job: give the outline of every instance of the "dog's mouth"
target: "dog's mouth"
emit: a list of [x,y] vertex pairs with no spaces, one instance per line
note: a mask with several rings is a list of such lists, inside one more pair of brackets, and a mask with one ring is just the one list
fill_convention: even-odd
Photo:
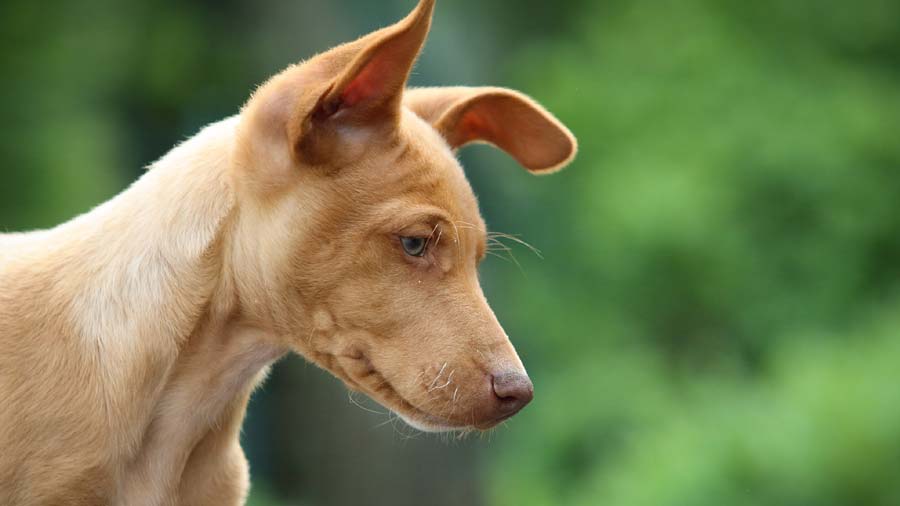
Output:
[[[407,399],[387,380],[379,381],[376,393],[371,393],[371,390],[360,386],[358,381],[354,382],[354,388],[363,391],[392,411],[409,426],[420,431],[433,433],[448,432],[486,431],[500,424],[514,416],[518,412],[514,411],[497,418],[481,421],[476,421],[473,416],[471,423],[461,423],[448,418],[435,415],[419,407]],[[376,373],[382,378],[384,378],[380,373]]]
[[375,372],[373,376],[377,375],[378,379],[374,388],[361,387],[361,390],[367,393],[400,417],[407,425],[424,432],[445,432],[471,429],[467,425],[455,423],[446,418],[435,415],[419,407],[402,395],[381,373]]
[[413,428],[423,432],[433,432],[431,433],[447,432],[464,431],[472,429],[472,427],[461,425],[452,425],[445,421],[440,420],[430,415],[424,415],[429,418],[426,420],[412,418],[400,412],[396,411],[394,412],[408,425]]
[[[350,374],[350,367],[339,367],[330,368],[349,388],[365,393],[400,417],[407,425],[424,432],[441,432],[460,431],[489,428],[455,422],[448,418],[435,415],[417,405],[402,395],[387,377],[377,369],[369,358],[363,352],[351,355],[342,355],[338,357],[354,362],[361,371],[356,374]],[[499,420],[491,426],[503,421]]]

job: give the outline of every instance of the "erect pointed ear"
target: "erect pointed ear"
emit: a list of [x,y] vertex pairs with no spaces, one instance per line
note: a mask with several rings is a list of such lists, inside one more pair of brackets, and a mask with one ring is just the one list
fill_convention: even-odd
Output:
[[[319,146],[322,137],[334,132],[336,125],[326,123],[338,121],[344,126],[380,125],[398,120],[401,107],[402,94],[411,70],[428,34],[435,0],[421,0],[415,9],[404,19],[393,25],[370,34],[354,42],[334,49],[335,61],[350,61],[331,71],[336,75],[303,121],[296,148],[300,151]],[[354,53],[351,59],[347,60],[340,56],[349,52]]]
[[421,0],[415,9],[403,20],[372,35],[373,40],[358,54],[336,80],[327,94],[322,97],[321,105],[327,115],[346,109],[352,109],[361,116],[368,112],[394,114],[399,110],[402,93],[412,68],[429,32],[435,0]]
[[571,132],[549,112],[532,99],[519,92],[503,88],[485,87],[437,87],[410,89],[404,94],[403,104],[428,122],[445,138],[452,148],[456,149],[472,142],[484,142],[492,144],[508,153],[529,171],[536,174],[546,174],[560,170],[573,159],[577,151],[577,141]]

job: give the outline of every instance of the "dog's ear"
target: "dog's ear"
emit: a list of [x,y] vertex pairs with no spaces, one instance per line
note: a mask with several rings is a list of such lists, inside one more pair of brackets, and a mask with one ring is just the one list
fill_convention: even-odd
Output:
[[333,145],[334,137],[349,127],[393,127],[399,120],[402,103],[402,95],[411,70],[428,34],[435,0],[420,0],[419,4],[406,18],[395,24],[334,50],[336,61],[346,60],[341,53],[355,52],[347,62],[336,69],[336,75],[300,123],[299,131],[295,131],[295,152],[301,157],[314,160],[329,155],[323,152],[323,146]]
[[488,87],[437,87],[410,89],[405,92],[403,104],[428,122],[443,136],[454,150],[472,142],[485,142],[494,145],[508,153],[530,172],[537,174],[547,174],[561,169],[573,159],[577,150],[577,142],[572,133],[549,112],[533,100],[521,93],[509,89]]

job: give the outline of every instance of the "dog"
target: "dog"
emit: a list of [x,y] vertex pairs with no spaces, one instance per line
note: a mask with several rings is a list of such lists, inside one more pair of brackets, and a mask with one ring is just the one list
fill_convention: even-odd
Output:
[[127,190],[86,214],[48,231],[0,235],[0,505],[232,505],[244,503],[249,488],[248,467],[238,439],[249,396],[278,358],[293,350],[393,411],[414,427],[426,431],[487,429],[512,416],[532,399],[534,389],[517,354],[484,297],[476,270],[487,251],[486,228],[475,197],[454,152],[472,141],[494,144],[535,175],[555,172],[572,161],[578,147],[571,132],[535,101],[518,92],[500,88],[459,87],[407,89],[407,79],[429,31],[435,0],[422,0],[404,20],[286,68],[256,90],[237,116],[212,124],[164,156]]

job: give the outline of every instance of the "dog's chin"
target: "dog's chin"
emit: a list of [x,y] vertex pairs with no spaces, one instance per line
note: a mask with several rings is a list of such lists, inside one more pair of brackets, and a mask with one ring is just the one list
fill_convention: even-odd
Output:
[[446,421],[430,418],[425,420],[414,418],[410,416],[394,410],[394,413],[398,415],[406,424],[413,428],[422,432],[431,433],[461,432],[478,431],[487,431],[502,423],[512,417],[514,413],[503,417],[472,425],[455,425]]
[[431,433],[437,433],[456,432],[470,430],[472,427],[462,426],[456,426],[435,420],[418,420],[399,412],[395,411],[396,414],[408,425],[413,428],[422,432]]

